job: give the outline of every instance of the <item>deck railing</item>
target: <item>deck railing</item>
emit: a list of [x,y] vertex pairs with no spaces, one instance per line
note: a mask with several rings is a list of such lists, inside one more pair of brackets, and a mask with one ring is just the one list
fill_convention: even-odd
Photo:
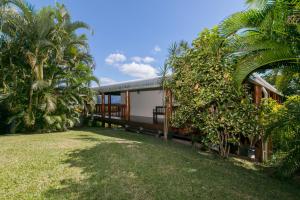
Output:
[[[125,118],[126,109],[126,105],[124,104],[111,104],[111,114],[110,116],[113,117]],[[165,106],[156,106],[153,110],[153,119],[155,123],[158,119],[158,117],[159,115],[164,116],[165,114],[166,109]],[[103,105],[101,104],[96,104],[95,106],[95,110],[94,114],[103,116],[102,115],[103,113],[102,108],[103,110]],[[104,106],[104,112],[106,117],[109,117],[109,106],[110,105],[106,104]],[[176,111],[177,106],[172,106],[172,113],[174,114]]]
[[[111,104],[111,117],[117,117],[124,118],[125,116],[126,105],[122,104]],[[101,114],[105,113],[105,116],[109,116],[109,105],[107,104],[105,104],[104,109],[105,109],[103,113],[102,104],[96,104],[95,109],[95,114],[99,115],[103,115]]]
[[[165,116],[166,110],[166,106],[156,106],[153,110],[153,121],[156,122],[158,121],[158,116]],[[175,113],[178,106],[172,106],[172,115]]]

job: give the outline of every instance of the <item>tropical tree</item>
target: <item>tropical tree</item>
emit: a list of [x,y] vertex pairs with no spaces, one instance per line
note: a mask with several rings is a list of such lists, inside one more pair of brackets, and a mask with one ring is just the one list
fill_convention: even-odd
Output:
[[[299,94],[300,88],[299,73],[300,75],[300,36],[300,0],[248,0],[247,3],[251,6],[248,10],[234,14],[222,22],[220,29],[221,34],[233,43],[232,45],[235,49],[233,55],[236,60],[234,76],[233,76],[239,87],[248,75],[254,72],[259,72],[286,95]],[[260,112],[260,124],[265,128],[266,136],[271,136],[274,144],[274,149],[275,155],[283,153],[285,157],[280,161],[279,173],[284,176],[290,176],[297,172],[300,166],[299,155],[299,96],[290,96],[283,105],[278,105],[275,101],[269,100],[264,100]]]
[[251,136],[253,137],[259,133],[255,117],[256,109],[252,103],[250,97],[241,90],[237,90],[233,83],[232,75],[233,69],[232,64],[235,61],[226,56],[231,53],[231,49],[230,45],[224,44],[224,38],[220,36],[217,27],[211,30],[205,29],[194,42],[190,48],[184,41],[177,45],[173,45],[170,51],[170,55],[166,62],[166,67],[165,71],[172,71],[171,79],[167,78],[165,80],[164,86],[171,89],[176,103],[180,105],[175,111],[172,121],[173,125],[177,127],[191,127],[199,133],[203,133],[203,142],[212,148],[217,147],[219,152],[222,157],[228,157],[232,144],[239,144],[240,135]]
[[300,96],[291,96],[281,105],[272,99],[268,99],[264,100],[263,104],[262,115],[265,119],[264,123],[263,123],[266,129],[267,136],[272,136],[273,145],[275,154],[274,158],[277,158],[275,164],[278,165],[278,174],[285,177],[289,177],[296,173],[300,168]]
[[76,31],[81,28],[87,29],[88,27],[84,22],[72,22],[69,13],[63,5],[56,4],[56,7],[46,7],[37,11],[29,4],[21,0],[0,0],[0,4],[1,8],[0,13],[1,31],[0,46],[1,51],[0,64],[0,91],[1,96],[0,100],[1,106],[6,108],[10,112],[10,117],[6,120],[13,132],[17,128],[21,130],[62,130],[73,126],[78,121],[80,114],[85,102],[92,100],[92,92],[88,87],[91,81],[98,81],[92,76],[93,66],[93,60],[88,51],[87,39],[85,35],[77,35]]
[[299,71],[300,33],[300,27],[299,23],[300,19],[300,2],[297,0],[248,0],[247,3],[251,6],[248,10],[234,14],[222,22],[220,26],[220,30],[223,36],[231,40],[233,40],[236,47],[234,54],[237,57],[238,61],[234,75],[235,79],[239,86],[251,73],[260,69],[269,69],[282,67]]

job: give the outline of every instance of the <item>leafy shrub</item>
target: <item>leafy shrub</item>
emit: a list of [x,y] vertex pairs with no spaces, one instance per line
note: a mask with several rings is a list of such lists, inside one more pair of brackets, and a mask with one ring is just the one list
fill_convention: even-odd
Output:
[[259,132],[259,127],[257,121],[257,109],[252,103],[250,97],[242,90],[237,89],[232,78],[233,68],[233,60],[229,59],[225,56],[231,53],[230,46],[220,35],[217,27],[211,30],[204,30],[197,39],[193,41],[193,46],[189,47],[182,42],[180,46],[174,45],[177,48],[173,50],[167,61],[167,64],[173,73],[171,79],[166,79],[164,86],[172,90],[176,102],[180,105],[176,110],[172,120],[173,125],[178,127],[187,126],[197,130],[205,135],[203,142],[218,149],[221,156],[228,157],[231,144],[238,144],[240,135],[244,135],[250,137],[254,140]]
[[296,173],[300,168],[300,96],[295,95],[288,97],[287,101],[282,105],[272,104],[272,108],[270,113],[272,119],[267,126],[267,134],[271,135],[273,140],[274,149],[278,152],[285,152],[281,155],[285,155],[278,160],[279,164],[278,174],[284,177],[289,177]]

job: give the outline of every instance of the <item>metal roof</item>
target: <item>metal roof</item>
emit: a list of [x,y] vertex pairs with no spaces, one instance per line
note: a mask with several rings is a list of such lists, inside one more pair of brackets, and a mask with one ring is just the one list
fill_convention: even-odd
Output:
[[[100,92],[120,92],[128,90],[130,91],[135,90],[156,89],[161,88],[162,78],[162,76],[158,76],[153,78],[145,79],[132,80],[123,82],[116,83],[105,85],[95,88],[94,89]],[[257,74],[253,74],[253,75],[249,77],[248,81],[254,84],[256,84],[260,85],[264,87],[268,90],[280,95],[282,95],[277,89],[262,78]]]
[[262,86],[268,90],[277,94],[283,96],[283,94],[277,90],[274,86],[269,83],[264,79],[257,74],[255,73],[252,75],[251,75],[249,79],[248,78],[249,82],[260,85],[261,86]]
[[129,90],[138,90],[151,89],[160,88],[161,86],[162,81],[162,77],[160,76],[152,78],[147,79],[143,79],[133,80],[123,82],[115,83],[101,86],[97,88],[93,88],[101,92],[119,92]]

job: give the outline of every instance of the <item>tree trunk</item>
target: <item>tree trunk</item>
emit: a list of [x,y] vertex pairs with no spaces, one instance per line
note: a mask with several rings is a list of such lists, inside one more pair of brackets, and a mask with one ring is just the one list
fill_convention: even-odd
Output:
[[28,110],[30,113],[32,111],[32,107],[33,95],[33,91],[32,82],[31,80],[31,85],[29,93],[29,97]]

